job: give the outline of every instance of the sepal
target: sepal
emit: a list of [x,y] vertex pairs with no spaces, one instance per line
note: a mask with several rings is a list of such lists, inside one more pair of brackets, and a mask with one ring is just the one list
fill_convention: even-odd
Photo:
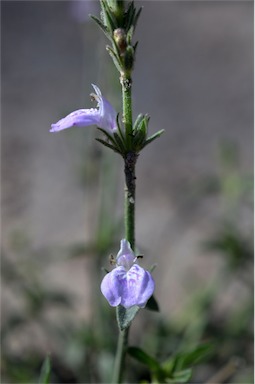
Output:
[[117,321],[119,329],[122,331],[125,329],[129,327],[132,321],[138,312],[140,308],[139,306],[133,306],[127,309],[120,305],[117,308],[116,314],[117,316]]
[[145,307],[145,309],[151,310],[152,311],[159,312],[160,310],[159,306],[153,294],[149,299]]

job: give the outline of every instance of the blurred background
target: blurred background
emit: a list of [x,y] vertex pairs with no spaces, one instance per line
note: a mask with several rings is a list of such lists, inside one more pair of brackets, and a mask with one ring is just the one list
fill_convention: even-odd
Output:
[[[164,135],[144,150],[138,160],[137,179],[137,246],[144,257],[140,264],[146,269],[155,263],[156,297],[160,307],[160,313],[141,311],[131,327],[131,344],[141,346],[149,353],[162,361],[175,352],[203,341],[211,341],[215,347],[209,359],[195,368],[192,383],[253,383],[253,184],[253,1],[137,1],[137,7],[144,6],[135,36],[139,43],[133,81],[134,115],[147,112],[150,116],[150,134],[165,128]],[[91,83],[97,84],[117,110],[121,110],[120,87],[117,73],[105,49],[106,38],[88,16],[89,12],[99,16],[98,1],[1,1],[2,37],[2,325],[2,383],[37,383],[44,357],[50,355],[52,368],[51,383],[110,382],[117,337],[114,311],[100,295],[100,282],[104,274],[102,268],[109,268],[108,255],[118,251],[119,241],[123,236],[123,160],[93,140],[98,134],[95,128],[73,129],[56,134],[49,134],[50,125],[73,110],[91,107]],[[149,381],[150,377],[146,367],[130,359],[129,382]]]

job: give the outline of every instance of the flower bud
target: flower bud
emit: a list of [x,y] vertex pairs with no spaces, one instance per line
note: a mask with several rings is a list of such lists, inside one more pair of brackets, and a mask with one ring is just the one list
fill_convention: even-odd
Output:
[[129,46],[127,46],[124,58],[124,66],[126,70],[132,70],[134,65],[135,53],[133,48],[130,44]]
[[124,29],[120,28],[116,28],[118,29],[115,29],[113,34],[114,38],[115,41],[119,49],[120,54],[121,54],[125,53],[127,45],[126,37],[126,33],[125,33]]

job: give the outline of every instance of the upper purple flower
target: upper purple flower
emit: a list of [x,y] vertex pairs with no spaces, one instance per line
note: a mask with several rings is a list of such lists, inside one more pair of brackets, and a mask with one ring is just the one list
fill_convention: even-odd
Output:
[[82,127],[92,125],[96,125],[101,128],[111,133],[115,132],[117,129],[117,124],[116,120],[117,114],[115,110],[111,104],[103,97],[100,90],[97,86],[92,84],[96,94],[92,94],[98,103],[97,108],[85,109],[76,110],[54,124],[52,123],[50,132],[57,132],[74,126],[78,126]]
[[123,239],[121,242],[121,247],[116,259],[116,267],[110,272],[106,274],[101,284],[101,291],[108,301],[111,306],[116,306],[121,305],[126,308],[129,308],[135,305],[143,308],[153,293],[155,288],[155,284],[151,274],[136,263],[137,258],[134,254],[127,240]]

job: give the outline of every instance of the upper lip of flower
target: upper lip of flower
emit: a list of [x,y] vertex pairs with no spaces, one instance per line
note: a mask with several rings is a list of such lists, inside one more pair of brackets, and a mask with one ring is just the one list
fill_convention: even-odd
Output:
[[120,250],[117,255],[116,262],[117,265],[120,266],[124,267],[126,270],[127,271],[131,268],[137,259],[137,258],[133,252],[128,241],[126,239],[122,239],[121,242],[121,246]]
[[84,109],[80,109],[73,112],[69,114],[65,117],[61,119],[56,123],[51,125],[51,129],[50,132],[57,132],[69,128],[73,126],[83,126],[96,125],[100,128],[110,133],[114,133],[117,129],[117,113],[111,104],[102,95],[100,89],[96,85],[92,84],[96,94],[92,94],[98,103],[97,108]]

